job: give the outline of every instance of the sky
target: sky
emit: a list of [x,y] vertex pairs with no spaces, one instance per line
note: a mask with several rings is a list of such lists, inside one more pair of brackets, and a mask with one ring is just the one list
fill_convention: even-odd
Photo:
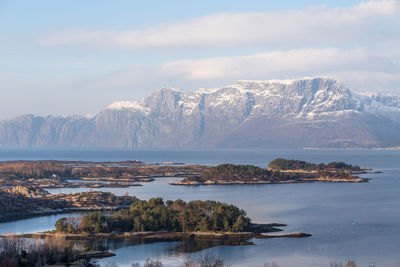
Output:
[[97,113],[113,102],[123,100],[138,100],[163,87],[171,87],[192,90],[200,88],[214,88],[233,83],[238,80],[260,80],[297,78],[307,76],[326,76],[342,81],[351,91],[364,91],[400,93],[400,0],[366,1],[344,0],[327,1],[305,0],[284,0],[280,1],[258,0],[163,0],[131,1],[79,0],[57,1],[52,0],[20,1],[0,0],[0,120],[24,114],[48,115],[79,114],[83,115]]

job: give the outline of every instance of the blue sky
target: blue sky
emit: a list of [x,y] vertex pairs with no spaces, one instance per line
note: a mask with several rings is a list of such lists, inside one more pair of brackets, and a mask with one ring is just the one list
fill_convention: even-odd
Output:
[[243,79],[293,78],[307,76],[327,76],[342,80],[347,87],[356,91],[387,91],[398,92],[400,88],[400,2],[395,0],[373,1],[243,1],[160,1],[0,1],[0,47],[1,51],[0,76],[2,96],[0,100],[0,119],[27,113],[43,114],[78,114],[95,113],[117,100],[137,100],[162,87],[177,87],[188,90],[216,87]]

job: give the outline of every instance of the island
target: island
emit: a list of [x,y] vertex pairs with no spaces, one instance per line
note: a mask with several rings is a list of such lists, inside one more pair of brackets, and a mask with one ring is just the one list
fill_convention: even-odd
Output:
[[[282,227],[287,225],[277,223],[265,224],[252,223],[245,211],[233,205],[217,201],[203,201],[197,200],[187,202],[179,199],[173,201],[169,200],[165,201],[161,198],[152,198],[147,201],[135,198],[129,208],[121,209],[113,213],[94,212],[74,218],[60,218],[55,224],[55,230],[45,232],[29,234],[6,235],[0,236],[0,238],[27,238],[32,239],[36,238],[45,239],[51,244],[51,239],[58,240],[62,239],[66,247],[71,249],[70,255],[75,255],[72,259],[92,258],[113,256],[112,253],[87,252],[83,251],[77,253],[70,245],[70,241],[113,238],[120,238],[134,240],[145,240],[153,242],[164,241],[180,241],[197,240],[218,242],[210,246],[221,245],[251,245],[255,244],[249,239],[260,238],[298,238],[312,236],[306,233],[278,234],[270,234],[282,230],[276,227]],[[20,259],[23,255],[17,255]]]
[[329,182],[367,182],[368,179],[355,176],[371,169],[351,165],[341,162],[333,162],[326,164],[315,164],[303,161],[283,159],[279,158],[271,161],[266,169],[250,165],[222,164],[218,166],[188,165],[181,163],[168,162],[160,163],[145,163],[138,161],[104,162],[43,160],[33,161],[12,161],[0,162],[0,185],[4,187],[27,186],[38,188],[71,188],[88,187],[92,188],[107,187],[123,187],[140,186],[140,183],[151,182],[156,178],[167,177],[179,177],[184,180],[171,184],[176,185],[201,185],[224,184],[253,184],[286,183]]
[[140,186],[139,182],[150,182],[159,177],[183,177],[202,174],[210,168],[209,166],[195,165],[185,165],[181,163],[168,162],[162,163],[145,163],[138,161],[104,162],[80,161],[35,160],[37,161],[19,160],[21,161],[6,161],[0,162],[0,186],[12,187],[21,185],[24,186],[28,185],[40,188],[68,188],[89,187],[93,188],[106,187],[121,187]]
[[184,185],[188,186],[199,185],[216,185],[239,184],[283,184],[300,183],[323,182],[350,182],[354,183],[363,182],[368,182],[369,179],[355,176],[355,174],[365,173],[371,169],[350,165],[343,162],[333,162],[326,164],[315,164],[303,161],[278,158],[270,162],[267,169],[251,165],[245,165],[223,164],[210,168],[200,175],[195,175],[189,176],[178,182],[170,183],[173,185]]

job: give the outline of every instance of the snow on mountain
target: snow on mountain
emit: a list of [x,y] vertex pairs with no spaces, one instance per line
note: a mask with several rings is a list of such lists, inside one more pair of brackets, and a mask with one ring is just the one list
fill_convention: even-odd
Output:
[[198,108],[202,101],[207,100],[207,106],[211,109],[222,109],[222,113],[229,107],[241,105],[244,100],[247,106],[246,111],[250,116],[263,115],[272,117],[293,118],[301,119],[308,118],[310,113],[312,114],[342,110],[349,110],[352,108],[351,103],[351,93],[338,81],[327,78],[316,78],[306,77],[301,79],[283,80],[253,81],[241,80],[234,84],[216,89],[201,89],[194,92],[190,92],[174,89],[162,89],[158,91],[151,96],[138,102],[122,101],[111,104],[107,109],[123,109],[146,110],[152,113],[152,105],[159,102],[167,91],[171,91],[177,100],[176,105],[183,111],[183,115],[189,116]]
[[241,80],[231,85],[212,89],[200,89],[193,92],[172,88],[162,88],[140,101],[124,101],[114,102],[95,116],[46,117],[24,116],[0,122],[0,146],[22,147],[31,146],[99,146],[144,148],[181,147],[369,147],[381,147],[398,146],[400,142],[400,97],[391,95],[352,93],[339,81],[324,77],[306,77],[300,79],[259,81]]
[[368,112],[374,114],[378,116],[389,117],[396,120],[400,122],[400,96],[390,94],[376,93],[355,93],[353,98],[356,104],[356,109],[362,112]]

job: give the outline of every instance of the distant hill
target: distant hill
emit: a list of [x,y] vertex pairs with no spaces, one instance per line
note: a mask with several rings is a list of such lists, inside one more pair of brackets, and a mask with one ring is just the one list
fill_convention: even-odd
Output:
[[94,116],[42,116],[25,115],[0,122],[0,147],[109,147],[132,148],[315,148],[381,148],[400,147],[400,97],[386,94],[354,94],[337,80],[316,77],[289,80],[243,81],[216,89],[202,89],[192,92],[163,88],[155,92],[148,97],[136,102],[124,101],[114,103]]

